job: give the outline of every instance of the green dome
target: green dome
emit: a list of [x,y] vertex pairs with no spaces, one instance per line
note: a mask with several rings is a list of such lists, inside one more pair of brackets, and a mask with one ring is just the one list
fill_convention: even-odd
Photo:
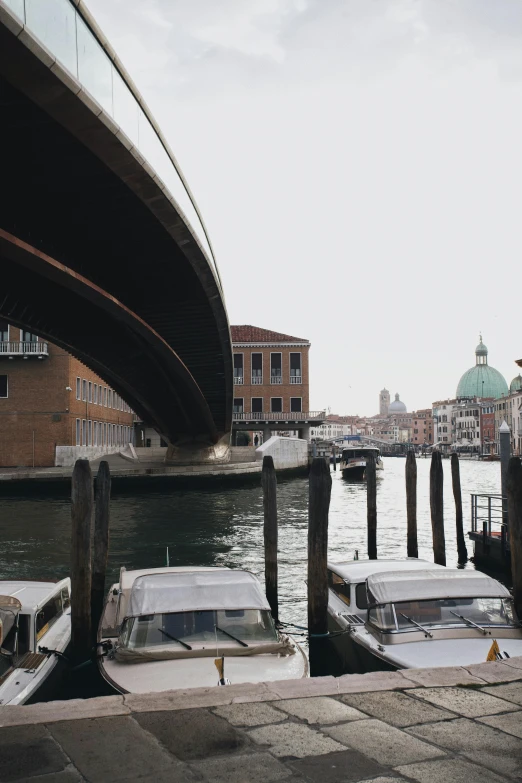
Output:
[[459,382],[456,395],[457,398],[468,397],[498,398],[509,393],[507,383],[501,373],[492,367],[486,364],[478,364],[464,373]]
[[522,375],[520,374],[514,378],[511,382],[509,391],[512,393],[522,390]]

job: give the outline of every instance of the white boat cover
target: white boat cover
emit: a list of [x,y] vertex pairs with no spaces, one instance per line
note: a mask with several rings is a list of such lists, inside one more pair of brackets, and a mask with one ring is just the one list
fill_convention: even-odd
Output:
[[0,646],[15,623],[16,618],[22,607],[21,603],[16,597],[0,595]]
[[177,572],[150,574],[136,578],[132,586],[127,617],[146,615],[191,611],[252,609],[269,610],[270,607],[257,578],[251,572],[236,570],[219,570],[213,571]]
[[443,599],[474,598],[510,598],[510,592],[496,580],[480,572],[473,570],[464,570],[443,568],[411,571],[394,571],[377,573],[368,577],[367,584],[368,605],[379,605],[397,602]]

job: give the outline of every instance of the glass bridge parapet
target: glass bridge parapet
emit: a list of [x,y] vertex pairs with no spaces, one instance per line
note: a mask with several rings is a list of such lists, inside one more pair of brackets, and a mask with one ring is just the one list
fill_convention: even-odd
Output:
[[116,55],[81,1],[65,0],[0,0],[4,4],[19,17],[25,26],[78,81],[120,128],[155,172],[158,183],[174,200],[191,232],[197,238],[221,288],[219,273],[209,238],[197,206],[174,156],[139,92]]

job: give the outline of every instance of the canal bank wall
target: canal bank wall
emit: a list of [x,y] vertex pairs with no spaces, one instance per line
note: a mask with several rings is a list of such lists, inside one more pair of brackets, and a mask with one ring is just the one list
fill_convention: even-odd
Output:
[[67,783],[76,781],[141,780],[212,781],[216,783],[269,783],[281,780],[326,783],[352,781],[441,783],[472,780],[476,783],[499,783],[520,779],[522,768],[522,657],[504,661],[452,668],[422,669],[218,687],[45,703],[28,706],[0,707],[0,767],[2,780],[23,781],[51,779]]
[[[203,486],[226,482],[236,484],[260,481],[263,456],[273,456],[275,469],[283,476],[306,475],[308,467],[307,442],[299,439],[273,436],[258,449],[231,448],[231,461],[225,462],[182,464],[170,465],[165,463],[163,450],[155,449],[151,459],[147,459],[146,449],[138,449],[136,458],[129,458],[129,453],[104,455],[91,461],[91,469],[95,474],[101,460],[108,460],[113,486],[135,485]],[[74,466],[39,468],[0,468],[0,494],[8,485],[11,490],[14,484],[24,487],[34,484],[51,485],[69,484]]]

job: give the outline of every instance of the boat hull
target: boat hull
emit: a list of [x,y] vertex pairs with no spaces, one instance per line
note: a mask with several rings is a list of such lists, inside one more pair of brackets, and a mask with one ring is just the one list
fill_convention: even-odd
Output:
[[363,480],[365,477],[366,464],[360,466],[354,467],[348,467],[342,468],[342,475],[344,479]]
[[[123,663],[108,657],[99,659],[100,672],[107,683],[119,693],[137,693],[158,692],[188,688],[217,686],[219,678],[213,656],[201,658],[190,658],[179,660],[150,661],[141,663]],[[301,647],[297,644],[295,655],[285,656],[275,655],[258,655],[238,657],[225,655],[225,676],[227,684],[252,683],[290,679],[297,679],[308,676],[308,661]]]
[[[494,639],[496,639],[503,656],[515,657],[522,655],[522,637],[502,637],[493,633],[485,637],[472,637],[452,638],[418,641],[401,644],[388,644],[380,645],[374,637],[362,626],[358,626],[354,632],[344,633],[332,639],[338,657],[345,673],[365,673],[377,671],[394,671],[412,668],[435,668],[449,666],[465,666],[485,662]],[[329,614],[329,630],[346,630],[346,626],[336,622],[334,617]]]
[[2,683],[0,689],[0,706],[27,705],[50,700],[55,698],[67,667],[67,662],[65,658],[51,654],[35,671],[24,668],[13,669]]
[[[345,632],[337,636],[333,636],[331,640],[335,653],[343,672],[347,674],[363,674],[376,671],[395,671],[398,667],[379,658],[354,640],[354,636],[350,633]],[[346,631],[346,626],[338,624],[330,613],[328,619],[328,626],[330,632]]]
[[[341,462],[341,470],[343,478],[357,480],[366,480],[366,461],[363,461],[346,465]],[[378,472],[383,470],[383,465],[380,459],[376,463],[376,471]]]

